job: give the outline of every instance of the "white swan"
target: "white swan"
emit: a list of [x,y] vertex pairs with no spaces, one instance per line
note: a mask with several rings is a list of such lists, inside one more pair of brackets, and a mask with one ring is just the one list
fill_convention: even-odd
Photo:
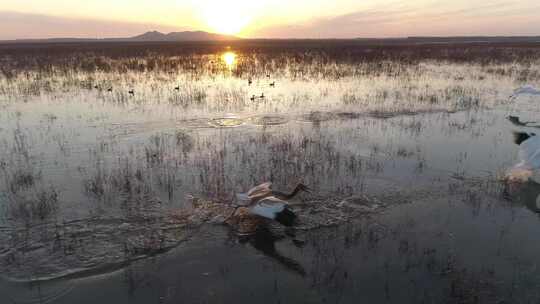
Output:
[[520,147],[519,154],[520,162],[511,169],[507,175],[507,178],[511,181],[526,181],[533,176],[534,172],[540,169],[540,136],[538,136],[534,133],[516,132],[514,135],[514,142]]
[[[291,199],[297,195],[301,191],[309,192],[309,188],[303,184],[299,183],[292,192],[288,194],[277,191],[271,189],[272,183],[267,182],[253,188],[246,193],[242,193],[236,194],[238,207],[244,207],[248,208],[250,213],[255,215],[274,220],[286,226],[291,226],[294,222],[296,215],[289,209],[287,200]],[[235,214],[236,210],[235,210],[231,216]]]

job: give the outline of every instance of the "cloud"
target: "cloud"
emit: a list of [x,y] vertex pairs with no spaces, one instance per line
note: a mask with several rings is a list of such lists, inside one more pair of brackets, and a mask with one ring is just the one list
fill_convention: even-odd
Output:
[[390,7],[385,9],[368,9],[338,16],[327,18],[318,18],[302,24],[287,24],[260,28],[251,36],[275,38],[343,38],[368,37],[438,36],[485,35],[540,35],[540,18],[536,14],[540,9],[540,4],[532,5],[521,5],[516,2],[500,1],[486,4],[453,8],[444,8],[437,4],[421,7],[422,8],[403,5]]
[[112,21],[92,19],[80,19],[24,13],[8,11],[0,11],[0,18],[2,26],[0,28],[0,40],[21,39],[70,37],[68,38],[99,38],[124,37],[137,35],[150,30],[156,30],[166,32],[184,30],[180,28],[153,24],[148,24]]

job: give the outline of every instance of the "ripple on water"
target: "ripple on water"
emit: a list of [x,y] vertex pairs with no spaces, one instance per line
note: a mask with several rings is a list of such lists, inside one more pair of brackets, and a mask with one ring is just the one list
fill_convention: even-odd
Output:
[[43,283],[33,283],[39,288],[28,288],[24,286],[18,285],[10,287],[14,289],[24,288],[24,293],[22,292],[18,293],[15,297],[8,297],[9,300],[14,303],[28,304],[33,303],[53,303],[67,295],[73,291],[76,285],[71,281],[67,280],[60,281],[51,282]]
[[288,123],[289,120],[285,117],[277,115],[267,115],[263,116],[252,117],[249,119],[250,123],[251,123],[258,126],[267,126],[280,125]]
[[307,122],[318,123],[335,119],[336,115],[333,113],[328,112],[314,111],[316,112],[311,112],[307,114],[302,115],[297,119],[300,121]]
[[210,126],[217,128],[230,128],[237,127],[241,126],[245,124],[244,120],[240,118],[230,117],[225,117],[223,118],[216,118],[212,119],[208,122]]

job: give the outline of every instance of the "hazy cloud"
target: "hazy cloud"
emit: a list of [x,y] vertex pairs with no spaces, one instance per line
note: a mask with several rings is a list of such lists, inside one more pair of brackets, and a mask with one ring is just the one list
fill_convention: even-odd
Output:
[[259,37],[324,38],[379,37],[392,37],[434,35],[444,36],[461,35],[540,35],[540,18],[536,15],[540,10],[540,4],[523,6],[518,2],[501,1],[468,7],[449,9],[442,9],[435,4],[421,8],[409,6],[392,7],[384,9],[369,9],[329,18],[319,18],[303,24],[287,24],[269,27],[263,27],[257,30],[253,36]]

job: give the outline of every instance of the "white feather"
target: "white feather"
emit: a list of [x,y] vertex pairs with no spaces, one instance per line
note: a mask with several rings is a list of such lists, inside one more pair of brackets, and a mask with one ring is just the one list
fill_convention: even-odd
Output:
[[511,181],[520,182],[525,182],[529,180],[536,180],[538,176],[535,175],[540,167],[540,136],[533,135],[528,139],[524,141],[520,144],[519,156],[520,162],[511,168],[507,173],[507,179]]
[[514,91],[513,96],[516,97],[519,95],[540,95],[540,90],[530,85],[526,85],[519,88]]
[[274,197],[267,197],[258,202],[257,204],[250,208],[250,213],[263,217],[274,220],[276,218],[277,214],[283,211],[287,205],[286,202]]
[[236,204],[240,206],[246,206],[250,204],[251,203],[251,199],[247,193],[237,193],[236,196]]
[[267,182],[250,189],[247,193],[247,195],[252,198],[258,196],[259,196],[262,194],[267,194],[271,192],[271,188],[272,184],[271,182]]
[[540,136],[534,135],[525,141],[521,143],[519,151],[520,163],[515,166],[523,169],[534,170],[540,169]]

